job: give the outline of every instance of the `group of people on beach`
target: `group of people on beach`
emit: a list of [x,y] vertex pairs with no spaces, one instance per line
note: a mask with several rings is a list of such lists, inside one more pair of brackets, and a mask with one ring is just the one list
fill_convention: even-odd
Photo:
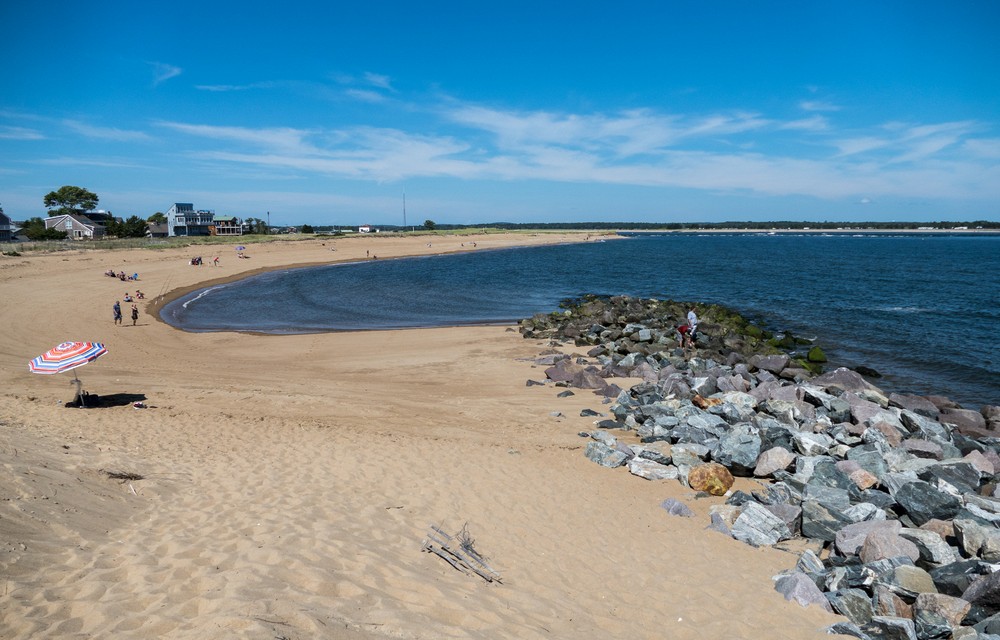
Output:
[[114,269],[110,269],[104,273],[105,276],[117,278],[122,281],[136,281],[140,279],[137,273],[134,273],[128,276],[124,271],[116,272],[115,273]]

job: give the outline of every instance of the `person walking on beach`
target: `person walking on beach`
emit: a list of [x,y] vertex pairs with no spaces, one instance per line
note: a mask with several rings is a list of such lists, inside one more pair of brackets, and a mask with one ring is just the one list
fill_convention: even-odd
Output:
[[137,322],[139,316],[139,312],[136,304],[132,304],[131,310],[132,326],[135,326]]
[[122,322],[122,313],[120,303],[117,299],[113,306],[113,316],[115,325],[120,325]]

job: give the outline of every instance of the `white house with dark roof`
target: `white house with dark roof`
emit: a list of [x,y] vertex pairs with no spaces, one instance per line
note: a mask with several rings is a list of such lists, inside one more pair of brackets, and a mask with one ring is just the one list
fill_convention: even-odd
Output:
[[0,207],[0,242],[9,242],[13,240],[15,229],[13,222],[10,217],[5,214]]
[[203,210],[195,211],[192,203],[173,203],[166,213],[169,237],[182,236],[207,236],[212,235],[214,212]]
[[105,229],[104,225],[99,224],[80,214],[62,214],[45,218],[44,222],[47,229],[56,229],[65,232],[68,239],[77,240],[104,238],[105,234]]

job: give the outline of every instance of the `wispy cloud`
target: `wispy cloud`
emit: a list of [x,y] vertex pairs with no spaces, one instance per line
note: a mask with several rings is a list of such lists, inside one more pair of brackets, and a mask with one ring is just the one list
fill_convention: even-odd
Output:
[[180,75],[182,73],[182,69],[178,67],[164,63],[158,62],[150,62],[149,64],[152,68],[154,76],[153,83],[154,87],[170,79]]
[[63,120],[63,124],[74,131],[89,138],[107,140],[129,142],[146,141],[151,139],[147,133],[140,131],[128,130],[110,127],[104,127],[96,126],[74,120]]
[[16,126],[0,126],[0,139],[17,140],[44,140],[46,136],[37,130]]
[[387,98],[382,94],[375,91],[360,89],[349,89],[344,92],[348,96],[362,102],[375,103],[383,103]]
[[372,86],[388,90],[393,90],[391,80],[388,76],[369,72],[364,73],[364,79],[366,83]]
[[[915,124],[892,123],[840,136],[826,116],[817,114],[804,119],[782,120],[751,112],[700,114],[671,114],[645,109],[608,113],[570,113],[504,110],[495,107],[450,101],[424,113],[438,120],[414,130],[360,126],[336,128],[244,128],[173,122],[158,123],[172,131],[214,142],[205,150],[203,142],[192,145],[192,155],[210,161],[279,172],[327,175],[360,180],[392,181],[416,177],[444,177],[471,180],[532,180],[665,187],[780,196],[799,195],[859,202],[885,196],[962,197],[1000,194],[1000,166],[979,160],[994,158],[999,146],[996,138],[977,141],[970,137],[983,126],[974,122]],[[962,157],[953,150],[975,150]],[[795,155],[778,151],[794,147]]]
[[803,110],[813,112],[817,111],[830,112],[840,111],[841,107],[830,102],[819,100],[804,100],[799,103],[800,108]]
[[223,84],[211,85],[196,85],[195,89],[212,92],[236,92],[260,89],[269,89],[274,88],[281,83],[270,81],[261,81],[239,85]]

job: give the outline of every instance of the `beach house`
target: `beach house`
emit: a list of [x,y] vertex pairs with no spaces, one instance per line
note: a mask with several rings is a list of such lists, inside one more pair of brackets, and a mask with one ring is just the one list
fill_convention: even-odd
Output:
[[84,214],[62,214],[49,217],[44,219],[46,229],[56,229],[65,232],[68,239],[78,240],[103,238],[105,234],[105,226],[92,220]]
[[239,219],[233,216],[221,216],[217,215],[213,217],[214,227],[213,235],[222,236],[239,236],[243,235],[243,224]]
[[192,203],[173,203],[166,213],[169,237],[184,236],[207,236],[212,235],[210,229],[213,225],[214,212],[205,210],[195,210]]
[[0,209],[0,242],[9,242],[13,240],[13,237],[15,228],[11,219]]

